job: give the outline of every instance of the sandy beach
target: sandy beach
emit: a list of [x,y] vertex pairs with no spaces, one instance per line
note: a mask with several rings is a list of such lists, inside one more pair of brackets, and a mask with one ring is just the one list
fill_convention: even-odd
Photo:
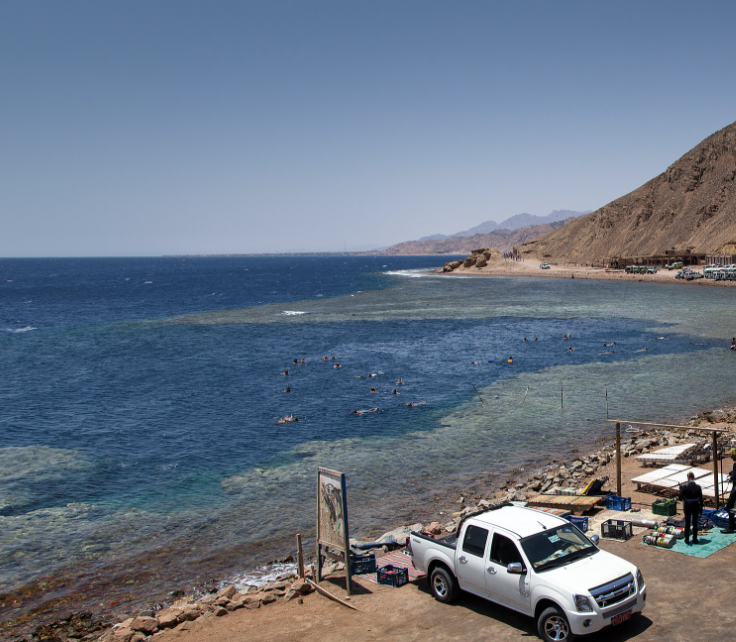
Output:
[[[700,279],[689,281],[675,278],[678,270],[659,269],[655,274],[629,274],[622,270],[617,270],[570,264],[549,263],[549,269],[540,269],[540,262],[528,260],[522,261],[503,259],[489,261],[485,266],[479,268],[474,266],[468,268],[460,267],[448,274],[462,276],[528,276],[554,278],[570,278],[661,283],[675,283],[690,286],[694,285],[705,286],[732,287],[736,286],[736,281],[716,281],[712,279]],[[694,266],[692,270],[702,273],[702,267]]]

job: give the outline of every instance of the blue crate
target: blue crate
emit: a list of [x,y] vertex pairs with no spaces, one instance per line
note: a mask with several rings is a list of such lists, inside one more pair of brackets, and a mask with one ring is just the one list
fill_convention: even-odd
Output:
[[627,511],[631,509],[631,497],[623,497],[615,495],[610,495],[606,497],[606,509],[612,510],[623,511]]
[[578,527],[581,531],[585,532],[589,530],[589,518],[584,516],[575,516],[571,515],[566,517],[567,520]]
[[351,560],[351,574],[355,575],[372,573],[376,572],[376,557],[374,552],[370,554],[364,555],[357,557],[353,557]]
[[725,508],[722,508],[717,511],[708,509],[704,509],[702,514],[712,521],[714,525],[719,528],[727,528],[729,523],[729,519],[728,512]]
[[392,565],[387,565],[377,569],[376,574],[378,583],[388,585],[396,588],[404,585],[408,583],[408,569],[403,567],[395,567]]

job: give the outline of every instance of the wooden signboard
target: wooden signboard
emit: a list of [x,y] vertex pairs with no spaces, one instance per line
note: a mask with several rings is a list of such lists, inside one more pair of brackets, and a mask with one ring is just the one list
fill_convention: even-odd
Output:
[[317,559],[316,578],[318,582],[322,580],[322,566],[324,557],[344,562],[346,569],[346,587],[348,595],[351,595],[351,582],[348,519],[345,474],[320,467],[318,471],[317,498]]

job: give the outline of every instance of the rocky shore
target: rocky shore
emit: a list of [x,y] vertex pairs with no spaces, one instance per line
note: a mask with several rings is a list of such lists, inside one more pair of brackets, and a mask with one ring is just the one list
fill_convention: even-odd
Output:
[[[88,612],[71,615],[52,624],[37,627],[28,642],[141,642],[169,629],[186,632],[198,621],[202,622],[209,618],[221,618],[239,609],[254,610],[282,601],[299,603],[313,590],[310,584],[293,573],[284,573],[262,587],[221,583],[196,596],[182,597],[168,605],[159,605],[140,611],[117,623],[108,618],[95,616]],[[574,456],[564,463],[551,463],[535,471],[516,470],[516,478],[510,478],[498,489],[489,489],[485,494],[458,497],[454,509],[439,510],[432,522],[402,525],[376,538],[365,540],[382,542],[384,551],[404,547],[411,531],[421,531],[437,536],[453,532],[464,516],[502,501],[524,501],[551,488],[579,488],[592,478],[611,471],[616,454],[613,444],[602,443],[600,449],[583,456]],[[624,432],[622,436],[621,455],[627,458],[659,448],[694,441],[697,445],[690,457],[704,463],[712,458],[712,441],[698,430],[672,430],[659,428]],[[724,408],[699,414],[688,421],[688,426],[724,428],[736,423],[736,408]],[[720,436],[718,445],[722,454],[730,447],[736,434],[727,431]],[[325,567],[325,575],[344,570],[340,563]],[[311,577],[312,569],[307,567],[306,576]],[[289,556],[280,563],[294,561]]]

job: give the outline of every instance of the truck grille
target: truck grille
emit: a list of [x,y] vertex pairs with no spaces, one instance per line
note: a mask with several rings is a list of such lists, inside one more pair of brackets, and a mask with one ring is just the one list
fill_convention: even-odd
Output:
[[629,573],[628,574],[609,583],[590,589],[591,594],[600,608],[604,609],[616,604],[637,593],[633,574]]

